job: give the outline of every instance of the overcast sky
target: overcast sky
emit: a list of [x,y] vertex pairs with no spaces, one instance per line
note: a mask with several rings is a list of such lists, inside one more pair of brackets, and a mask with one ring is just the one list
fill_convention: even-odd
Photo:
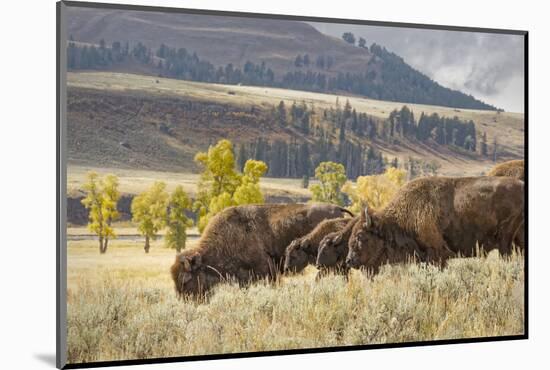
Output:
[[364,37],[369,46],[374,42],[383,46],[401,56],[409,64],[446,87],[457,89],[504,110],[512,112],[524,113],[524,36],[450,31],[429,30],[389,27],[318,23],[310,23],[323,33],[339,37],[345,32],[352,32],[357,38]]

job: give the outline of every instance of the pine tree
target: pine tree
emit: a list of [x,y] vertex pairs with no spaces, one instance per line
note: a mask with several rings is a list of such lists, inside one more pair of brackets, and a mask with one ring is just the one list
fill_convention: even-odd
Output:
[[342,35],[343,40],[352,45],[354,45],[356,40],[354,34],[350,32],[347,32]]
[[309,176],[310,175],[307,174],[303,175],[302,180],[302,188],[307,189],[309,186]]
[[245,144],[241,143],[239,146],[238,157],[237,161],[238,163],[238,170],[241,171],[244,169],[244,166],[248,157],[246,149]]
[[286,110],[285,106],[284,101],[281,100],[277,108],[277,118],[280,124],[282,125],[286,125],[287,121],[286,114]]
[[295,60],[295,63],[294,63],[296,67],[302,67],[303,65],[303,59],[301,55],[298,55]]
[[488,149],[487,136],[486,132],[484,132],[481,139],[480,145],[480,149],[481,155],[487,157],[488,155]]
[[341,121],[340,125],[339,138],[339,144],[342,145],[344,144],[346,137],[346,130],[345,121]]

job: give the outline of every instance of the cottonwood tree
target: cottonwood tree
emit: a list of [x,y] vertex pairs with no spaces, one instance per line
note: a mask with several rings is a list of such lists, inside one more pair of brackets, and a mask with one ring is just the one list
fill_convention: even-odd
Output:
[[243,174],[239,173],[236,169],[232,143],[228,140],[220,140],[215,146],[211,146],[207,152],[199,152],[194,159],[203,170],[198,183],[197,198],[192,208],[198,213],[198,226],[200,233],[204,230],[211,218],[224,209],[230,206],[257,203],[263,203],[264,199],[259,187],[260,177],[264,175],[269,167],[262,161],[248,159],[244,165]]
[[[210,146],[207,152],[200,152],[196,154],[195,159],[196,163],[203,168],[197,186],[198,187],[196,200],[193,205],[193,209],[198,213],[198,227],[201,232],[205,228],[209,218],[207,216],[213,208],[219,208],[215,205],[219,203],[224,199],[230,200],[237,187],[240,185],[240,176],[234,167],[236,167],[232,143],[228,140],[221,140],[214,146]],[[219,199],[224,193],[228,194]]]
[[192,205],[192,201],[184,190],[182,186],[177,186],[173,193],[171,195],[169,202],[169,209],[167,221],[167,232],[165,238],[165,242],[167,247],[174,249],[179,253],[185,247],[187,236],[187,229],[193,225],[193,221],[186,216],[186,211],[191,209]]
[[150,189],[134,197],[131,206],[132,216],[132,220],[138,224],[138,230],[145,238],[145,243],[144,249],[147,254],[150,249],[150,240],[155,239],[158,233],[166,224],[166,218],[169,194],[165,191],[167,185],[163,182],[155,182]]
[[255,160],[248,159],[244,168],[243,175],[241,179],[241,183],[237,188],[233,196],[234,205],[255,204],[260,204],[264,203],[264,198],[259,185],[260,178],[265,174],[268,168],[264,162]]
[[312,193],[312,201],[317,202],[330,203],[344,206],[344,198],[341,189],[342,186],[347,180],[345,167],[342,164],[333,162],[321,162],[315,171],[315,178],[320,182],[317,184],[312,184],[309,188]]
[[89,212],[89,219],[88,228],[98,236],[100,253],[104,254],[107,250],[109,239],[117,237],[111,223],[120,217],[117,209],[117,205],[120,195],[118,188],[118,178],[114,175],[107,175],[104,179],[100,179],[97,173],[93,172],[89,172],[87,176],[87,182],[82,186],[87,195],[81,202]]
[[366,203],[376,209],[382,209],[395,195],[400,187],[405,183],[406,177],[406,171],[392,167],[386,170],[384,174],[358,177],[355,185],[348,180],[342,188],[343,192],[348,195],[352,202],[351,206],[349,207],[350,211],[360,213]]

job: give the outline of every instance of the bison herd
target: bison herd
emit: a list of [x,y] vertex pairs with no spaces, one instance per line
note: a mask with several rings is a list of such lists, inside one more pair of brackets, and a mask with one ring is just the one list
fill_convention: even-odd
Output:
[[177,255],[171,270],[177,293],[183,295],[202,295],[217,283],[230,280],[244,284],[257,279],[276,279],[280,273],[300,272],[309,264],[315,264],[321,277],[327,270],[346,274],[350,268],[365,268],[375,274],[383,264],[404,262],[413,260],[444,265],[449,258],[474,256],[478,246],[486,251],[497,249],[503,254],[510,254],[514,246],[524,249],[524,161],[509,161],[496,166],[487,176],[462,178],[432,177],[416,179],[404,185],[386,207],[380,210],[371,210],[366,204],[359,216],[355,216],[342,207],[326,204],[278,204],[238,206],[226,209],[214,217],[204,231],[198,245]]

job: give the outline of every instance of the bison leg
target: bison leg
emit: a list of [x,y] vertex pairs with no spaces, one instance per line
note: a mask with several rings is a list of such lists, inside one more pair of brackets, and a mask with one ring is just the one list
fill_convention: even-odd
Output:
[[420,243],[426,248],[425,262],[438,263],[446,266],[447,259],[451,258],[456,257],[456,254],[451,250],[441,234],[434,225],[429,225],[431,226],[426,227],[423,234],[418,238]]
[[264,262],[255,267],[255,270],[264,278],[268,278],[270,282],[274,282],[278,279],[279,275],[283,273],[284,269],[284,259],[276,259],[271,256],[267,254],[264,257]]
[[517,240],[519,242],[518,246],[522,248],[524,243],[523,238],[524,238],[523,229],[524,222],[523,221],[523,214],[522,214],[512,219],[508,219],[500,225],[499,224],[500,231],[498,234],[497,246],[499,250],[500,254],[509,254],[512,252],[513,242]]
[[318,281],[325,276],[328,275],[329,271],[328,268],[324,268],[324,267],[319,269],[315,277],[315,280]]
[[336,275],[343,275],[346,280],[350,279],[349,278],[349,274],[350,268],[349,268],[344,264],[332,267],[323,267],[319,269],[315,277],[316,282],[317,281],[326,276],[330,273],[332,272]]
[[525,247],[525,233],[524,224],[523,222],[516,232],[515,236],[514,237],[514,243],[519,249],[523,250]]

